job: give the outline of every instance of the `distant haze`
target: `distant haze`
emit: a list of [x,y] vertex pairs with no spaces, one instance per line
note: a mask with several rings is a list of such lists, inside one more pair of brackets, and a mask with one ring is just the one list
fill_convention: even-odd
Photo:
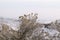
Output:
[[37,0],[33,1],[35,0],[31,1],[33,0],[29,1],[31,0],[27,1],[29,0],[24,1],[24,0],[23,1],[15,0],[9,0],[11,1],[5,0],[1,0],[3,1],[0,0],[0,18],[1,17],[13,18],[17,18],[21,15],[26,14],[33,12],[34,13],[38,13],[39,19],[43,21],[43,20],[50,21],[58,19],[60,19],[60,1],[58,0],[43,0],[41,1],[42,0]]

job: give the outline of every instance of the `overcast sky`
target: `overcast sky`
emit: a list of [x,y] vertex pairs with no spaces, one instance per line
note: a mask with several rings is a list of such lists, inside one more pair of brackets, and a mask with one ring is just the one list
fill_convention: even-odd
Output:
[[46,20],[51,20],[60,19],[60,0],[0,0],[0,16],[3,17],[14,18],[18,18],[18,16],[25,14],[32,13],[30,12],[37,13],[39,14],[39,19]]

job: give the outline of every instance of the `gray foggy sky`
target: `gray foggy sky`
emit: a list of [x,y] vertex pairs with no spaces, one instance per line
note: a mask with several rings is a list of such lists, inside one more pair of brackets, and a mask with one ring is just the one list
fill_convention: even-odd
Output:
[[47,20],[51,20],[60,19],[60,0],[0,0],[0,16],[3,17],[14,18],[18,18],[18,16],[25,14],[32,13],[30,12],[37,13],[39,14],[39,19]]

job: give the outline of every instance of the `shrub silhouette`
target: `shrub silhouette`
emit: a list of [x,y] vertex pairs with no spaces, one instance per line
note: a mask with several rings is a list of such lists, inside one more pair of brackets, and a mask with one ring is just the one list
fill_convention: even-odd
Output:
[[20,16],[19,18],[22,22],[20,28],[20,39],[22,39],[26,33],[27,32],[35,26],[36,26],[36,22],[38,17],[36,16],[39,14],[33,14],[33,13],[26,15],[25,13],[24,16]]

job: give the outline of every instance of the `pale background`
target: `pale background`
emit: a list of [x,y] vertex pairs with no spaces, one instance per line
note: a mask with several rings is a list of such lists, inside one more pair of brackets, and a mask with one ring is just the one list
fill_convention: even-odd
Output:
[[49,21],[47,22],[52,21],[58,19],[60,19],[60,0],[0,0],[0,17],[11,18],[17,18],[21,15],[26,14],[33,12],[34,13],[38,13],[39,15],[38,14],[40,21],[44,22],[45,21]]

